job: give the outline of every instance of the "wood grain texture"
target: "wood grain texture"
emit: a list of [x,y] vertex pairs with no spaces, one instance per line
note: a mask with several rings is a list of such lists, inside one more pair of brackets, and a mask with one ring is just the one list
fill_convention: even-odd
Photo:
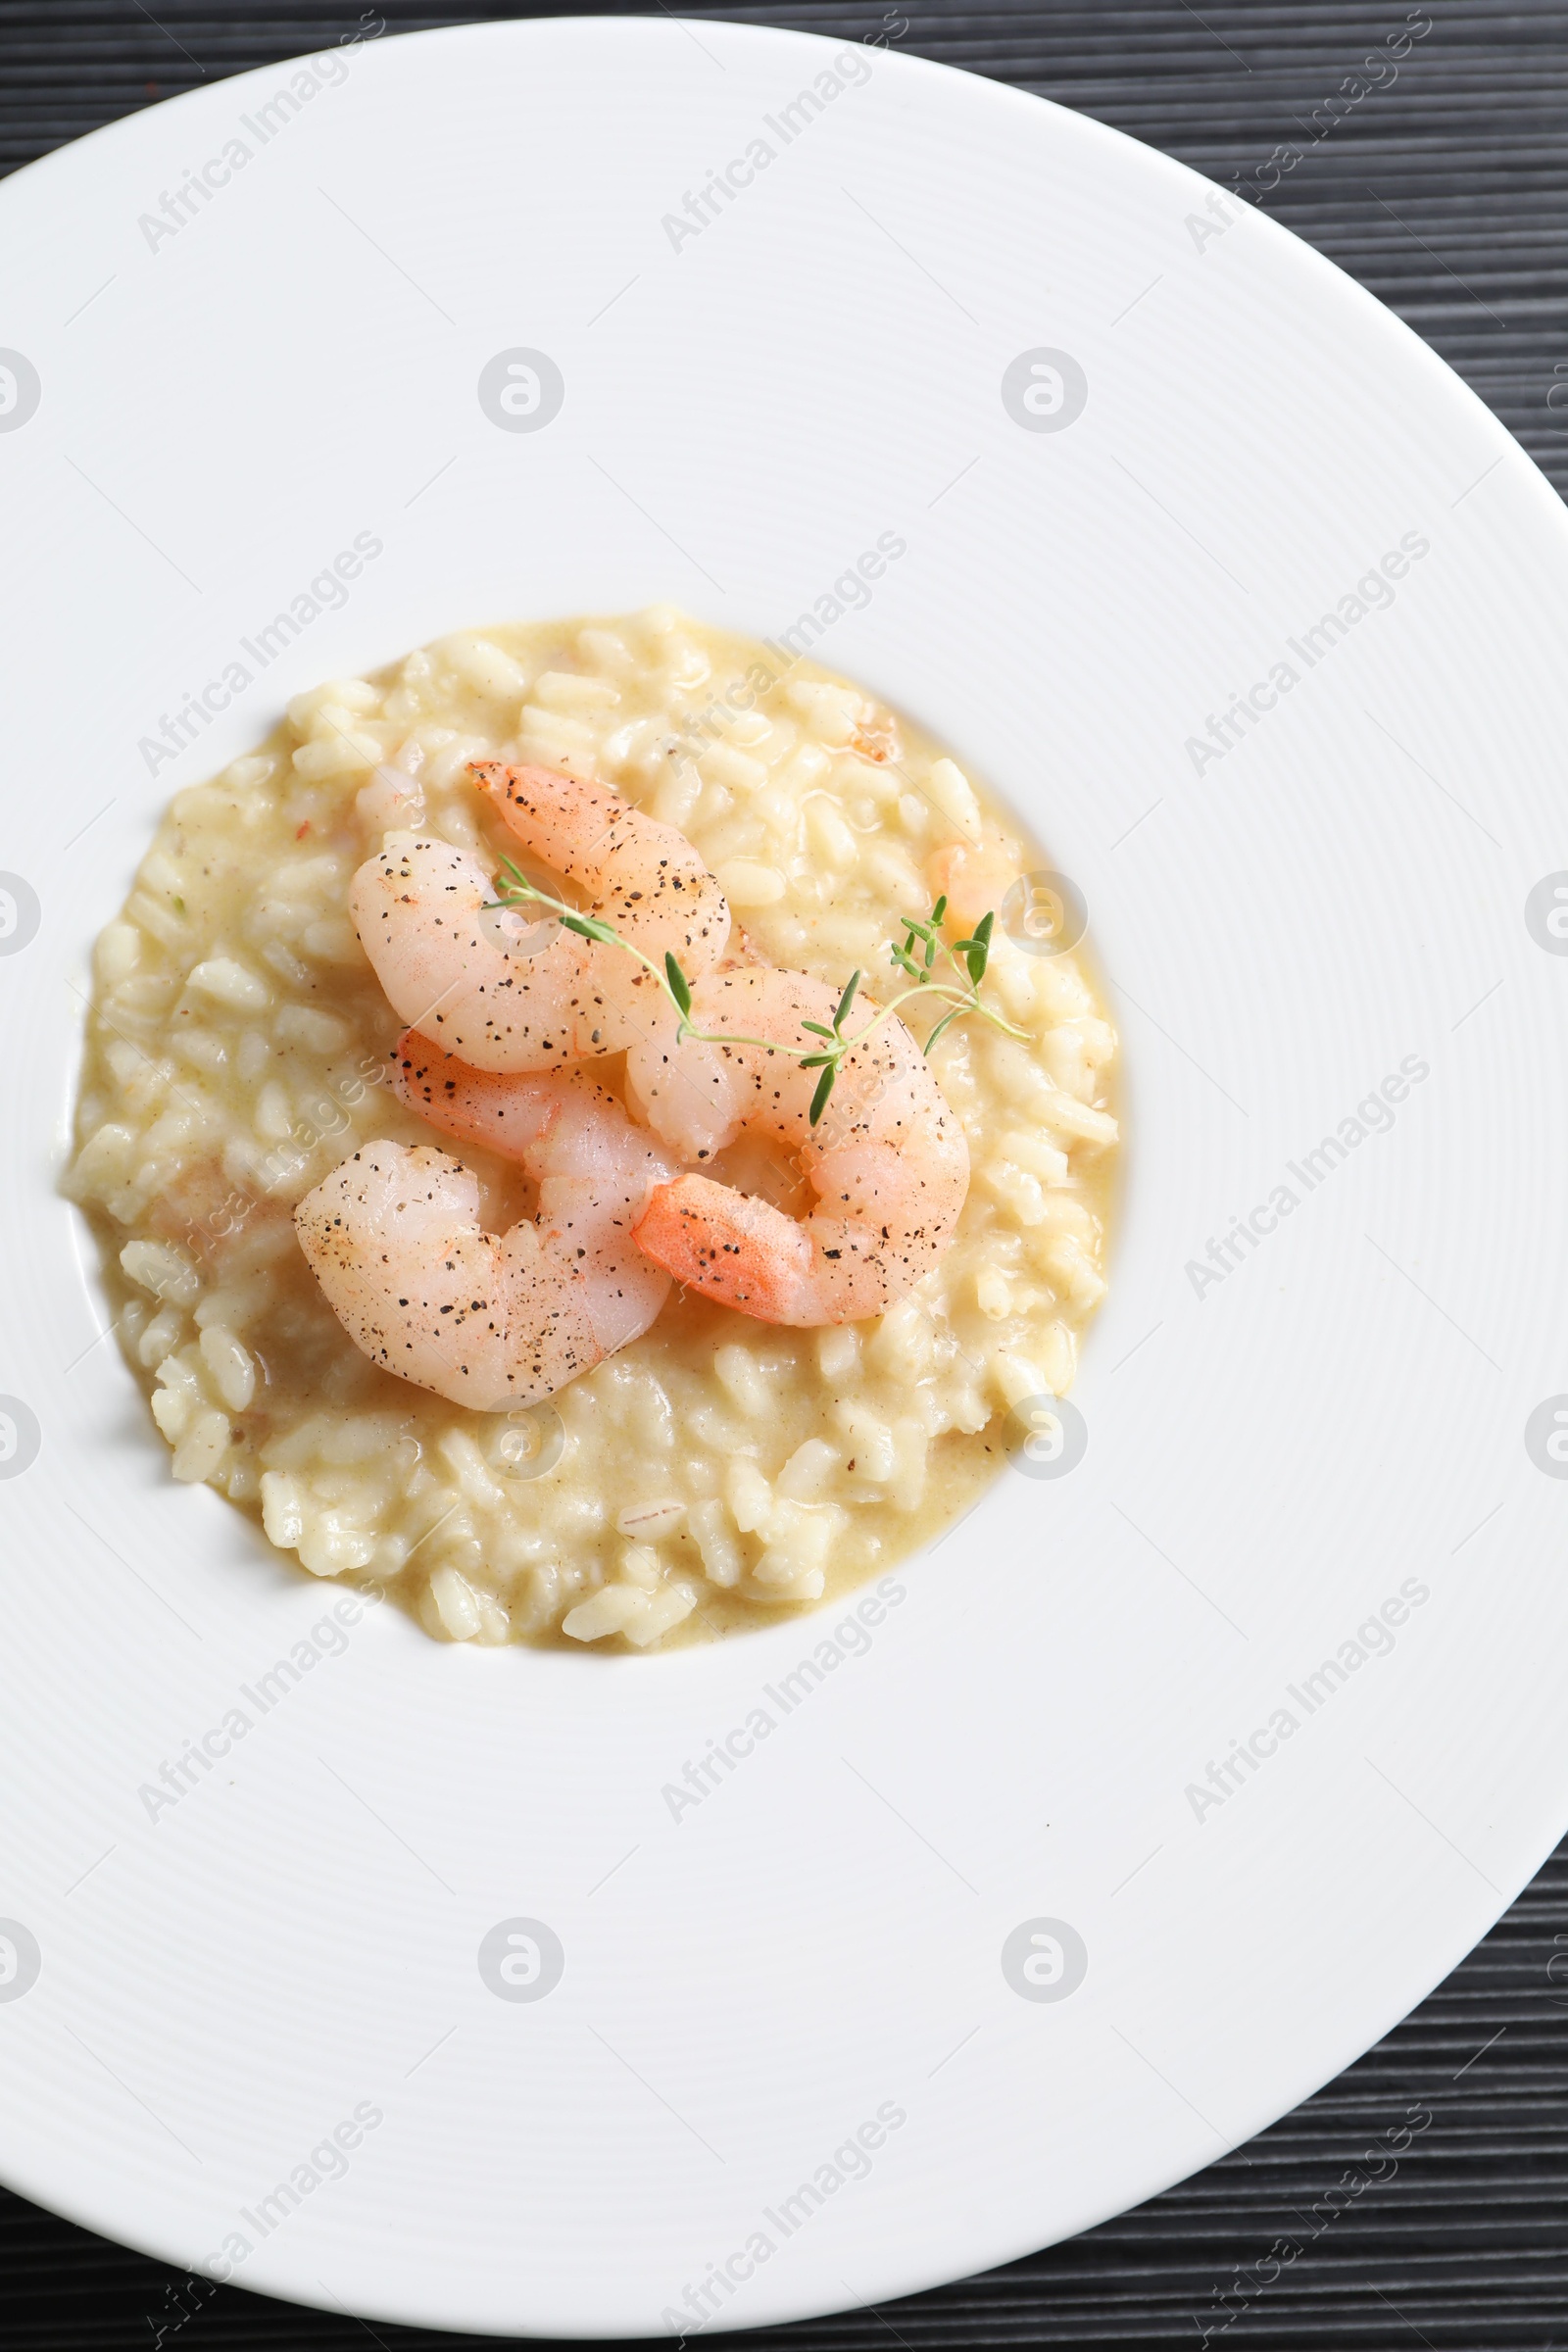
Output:
[[[751,2335],[766,2352],[946,2352],[947,2347],[1071,2345],[1254,2347],[1563,2352],[1568,2341],[1568,1844],[1486,1941],[1420,2010],[1337,2082],[1263,2136],[1164,2196],[1075,2240],[982,2278],[882,2309]],[[1540,0],[1426,0],[1415,8],[1299,0],[1290,7],[1180,0],[1049,6],[1003,0],[970,9],[883,0],[878,5],[706,8],[684,0],[681,11],[860,37],[906,23],[896,44],[1076,106],[1241,189],[1352,273],[1425,336],[1495,411],[1561,490],[1568,476],[1568,12]],[[361,12],[301,1],[260,10],[236,0],[0,0],[0,169],[11,168],[161,96],[337,40]],[[119,2352],[163,2342],[184,2352],[286,2346],[301,2352],[445,2352],[484,2341],[295,2311],[235,2290],[197,2285],[0,2192],[0,2341],[8,2352]],[[1357,68],[1408,21],[1428,22],[1388,86],[1348,98]],[[503,5],[440,12],[378,0],[389,29],[557,12]]]

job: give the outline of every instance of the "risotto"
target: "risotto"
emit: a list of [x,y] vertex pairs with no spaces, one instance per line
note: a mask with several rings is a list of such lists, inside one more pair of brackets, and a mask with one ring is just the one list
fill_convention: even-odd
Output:
[[[1104,1293],[1107,1209],[1118,1135],[1109,1089],[1116,1043],[1076,945],[1071,897],[941,746],[850,682],[661,608],[619,620],[508,625],[447,638],[371,678],[337,679],[298,698],[264,748],[173,799],[120,913],[99,936],[70,1190],[101,1238],[120,1337],[181,1480],[215,1486],[314,1576],[385,1587],[438,1639],[647,1647],[756,1625],[834,1598],[937,1536],[978,1496],[1041,1403],[1070,1387],[1081,1334]],[[447,1149],[477,1178],[484,1228],[500,1234],[537,1207],[516,1163],[438,1134],[397,1097],[389,1057],[402,1028],[363,950],[348,904],[352,878],[398,825],[498,864],[516,850],[468,769],[499,759],[600,783],[686,836],[728,899],[731,963],[762,962],[886,1001],[905,985],[888,952],[945,895],[949,941],[997,911],[983,994],[1000,1018],[960,1017],[933,1047],[930,1067],[966,1139],[972,1178],[954,1237],[934,1268],[875,1319],[801,1329],[761,1321],[677,1286],[647,1331],[540,1403],[480,1413],[393,1376],[354,1346],[303,1255],[292,1213],[353,1152],[374,1142]],[[745,1135],[708,1172],[793,1214],[812,1200],[797,1158]],[[901,1015],[922,1043],[945,1006],[916,1000]],[[606,1055],[592,1077],[618,1096],[623,1057]]]

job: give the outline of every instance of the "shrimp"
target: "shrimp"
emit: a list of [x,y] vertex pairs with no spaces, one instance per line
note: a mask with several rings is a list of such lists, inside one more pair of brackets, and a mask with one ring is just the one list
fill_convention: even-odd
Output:
[[[647,1025],[660,983],[620,947],[583,939],[550,919],[532,922],[514,910],[485,912],[499,895],[488,858],[430,837],[395,830],[354,875],[349,904],[358,935],[394,1009],[432,1042],[478,1070],[535,1072],[623,1050]],[[585,892],[589,907],[657,964],[671,951],[694,976],[716,968],[726,947],[731,919],[722,892],[685,837],[605,788],[542,768],[476,762],[469,772],[526,850]]]
[[461,1161],[437,1150],[381,1141],[366,1144],[300,1202],[294,1216],[301,1246],[332,1308],[357,1345],[375,1364],[476,1411],[499,1411],[549,1396],[646,1331],[668,1297],[669,1277],[636,1249],[631,1230],[652,1185],[668,1180],[680,1163],[633,1124],[623,1107],[582,1070],[507,1078],[466,1067],[409,1031],[400,1042],[395,1087],[406,1103],[443,1128],[518,1162],[539,1181],[539,1216],[497,1236],[479,1226],[479,1179]]
[[977,845],[958,839],[938,849],[926,862],[926,878],[933,898],[945,897],[950,910],[950,929],[955,932],[977,923],[989,908],[1003,908],[1007,893],[1019,876],[1022,860],[1019,845],[995,831],[988,831]]
[[[825,1117],[814,1132],[808,1116],[818,1074],[767,1046],[676,1040],[674,1018],[666,1016],[658,1034],[631,1047],[626,1065],[628,1101],[665,1143],[689,1159],[709,1159],[746,1129],[766,1136],[797,1156],[819,1200],[804,1221],[698,1173],[658,1184],[633,1227],[637,1245],[652,1260],[693,1290],[766,1322],[804,1327],[846,1322],[878,1315],[936,1266],[951,1240],[969,1185],[967,1144],[913,1035],[895,1015],[844,1057]],[[801,1044],[803,1017],[831,1025],[839,991],[798,972],[750,967],[705,978],[693,991],[693,1025]],[[862,996],[857,1009],[869,1020],[877,1007]]]

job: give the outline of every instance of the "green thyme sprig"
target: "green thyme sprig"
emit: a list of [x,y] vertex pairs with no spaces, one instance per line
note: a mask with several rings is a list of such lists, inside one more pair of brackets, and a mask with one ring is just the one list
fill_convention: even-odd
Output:
[[[832,1093],[845,1053],[859,1040],[846,1040],[842,1026],[857,995],[861,975],[857,968],[842,994],[830,1027],[802,1018],[803,1029],[826,1041],[826,1050],[801,1053],[802,1069],[820,1069],[821,1073],[810,1104],[809,1123],[813,1128],[819,1122]],[[859,1036],[868,1036],[877,1024],[874,1020]]]
[[[563,927],[587,940],[617,947],[649,971],[678,1015],[677,1040],[721,1045],[747,1044],[799,1058],[802,1068],[821,1072],[810,1103],[809,1122],[814,1129],[825,1111],[847,1054],[862,1045],[911,998],[939,999],[949,1006],[929,1033],[923,1050],[928,1055],[951,1024],[972,1012],[1014,1039],[1028,1036],[980,997],[989,959],[995,914],[988,911],[967,939],[950,944],[939,936],[948,899],[939,898],[929,918],[901,915],[904,942],[890,945],[891,960],[914,983],[884,1005],[853,1036],[844,1029],[863,977],[857,968],[842,994],[830,1024],[801,1020],[811,1041],[797,1046],[733,1031],[708,1032],[694,1024],[692,985],[673,953],[666,952],[662,967],[601,918],[581,912],[540,887],[508,858],[500,862],[509,882],[496,901],[486,903],[485,911],[536,906],[555,913]],[[951,981],[940,971],[938,956],[945,956],[956,976]]]
[[[939,950],[946,954],[960,981],[968,983],[929,1033],[924,1049],[927,1056],[950,1025],[973,1010],[1010,1035],[1021,1038],[1027,1034],[1007,1023],[980,1001],[979,990],[987,972],[996,911],[987,911],[970,937],[952,943],[941,940],[940,929],[949,905],[945,894],[938,899],[927,921],[906,915],[899,918],[906,933],[903,944],[890,945],[891,959],[914,981],[910,995],[930,986],[954,1000],[952,985],[933,982],[932,973]],[[923,955],[915,957],[915,941],[922,943]]]

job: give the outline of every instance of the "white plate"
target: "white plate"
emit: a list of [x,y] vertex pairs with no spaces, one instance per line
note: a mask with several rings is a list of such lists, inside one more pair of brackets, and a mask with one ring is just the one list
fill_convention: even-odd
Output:
[[[392,2320],[558,2334],[660,2332],[703,2278],[722,2320],[766,2323],[904,2293],[1076,2231],[1210,2161],[1312,2090],[1406,2012],[1499,1914],[1568,1821],[1563,1470],[1529,1415],[1568,1388],[1562,1193],[1568,964],[1532,890],[1567,864],[1568,539],[1560,507],[1503,430],[1402,326],[1308,250],[1176,166],[1068,113],[908,58],[731,25],[596,20],[425,34],[221,83],[101,132],[0,190],[7,343],[37,370],[36,414],[0,416],[8,739],[0,865],[31,886],[0,972],[8,1059],[0,1387],[37,1418],[38,1457],[1,1484],[6,1841],[0,1911],[37,1941],[42,1973],[0,1988],[0,2170],[18,2189],[112,2235],[197,2268],[222,2252],[246,2286]],[[338,1598],[280,1564],[216,1495],[179,1489],[111,1343],[78,1224],[56,1197],[88,952],[170,792],[260,738],[289,693],[467,622],[680,601],[712,620],[776,635],[889,529],[909,552],[814,651],[918,713],[1007,795],[1084,890],[1126,1037],[1130,1174],[1110,1294],[1077,1391],[1090,1445],[1068,1477],[1006,1475],[957,1536],[899,1576],[899,1605],[787,1713],[769,1693],[840,1618],[653,1661],[440,1648],[382,1609],[264,1715],[242,1696]],[[361,578],[155,775],[137,747],[363,531],[383,545]],[[479,1973],[481,1938],[511,1919],[545,1921],[565,1956],[547,1999],[498,1999]],[[1088,1959],[1067,1998],[1020,1998],[1002,1964],[1007,1939],[1034,1920],[1067,1922]],[[477,395],[484,369],[522,349],[556,364],[564,403],[535,430],[498,429]],[[1293,1168],[1410,1057],[1428,1071],[1312,1188]],[[238,1703],[254,1728],[153,1819],[138,1791]],[[1404,539],[1428,549],[1311,662],[1290,648]],[[662,1789],[760,1705],[772,1733],[677,1819]],[[1424,1597],[1319,1701],[1291,1695],[1406,1586]],[[1189,743],[1281,661],[1299,677],[1221,758]],[[1212,1285],[1189,1268],[1281,1184],[1298,1204]],[[696,234],[664,217],[758,138],[775,153]],[[1298,1727],[1218,1803],[1190,1792],[1282,1707]],[[157,208],[215,158],[209,194],[162,235]],[[241,2218],[295,2173],[298,2204],[267,2233]],[[345,2157],[310,2158],[364,2104],[381,2116]],[[833,2155],[892,2107],[868,2161]]]

